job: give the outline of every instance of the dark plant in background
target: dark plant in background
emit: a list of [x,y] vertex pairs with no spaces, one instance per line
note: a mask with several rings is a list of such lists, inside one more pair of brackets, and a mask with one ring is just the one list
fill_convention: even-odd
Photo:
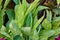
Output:
[[[28,1],[24,0],[5,0],[4,5],[2,5],[2,0],[0,2],[0,38],[4,39],[5,40],[5,39],[10,40],[55,40],[55,39],[58,35],[59,33],[60,35],[60,10],[59,6],[56,5],[59,3],[59,0],[54,0],[56,1],[52,0],[45,0],[47,1],[43,0],[44,1],[40,0],[29,0],[31,1],[27,0]],[[7,20],[8,17],[8,21],[4,21]],[[38,13],[39,15],[40,16],[37,15]],[[38,18],[39,16],[39,20]],[[57,39],[59,39],[58,37]]]

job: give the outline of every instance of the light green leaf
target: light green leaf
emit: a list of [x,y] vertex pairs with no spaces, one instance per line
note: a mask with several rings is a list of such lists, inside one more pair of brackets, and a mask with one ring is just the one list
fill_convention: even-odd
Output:
[[30,38],[30,40],[39,40],[39,36],[37,31],[36,30],[33,32],[34,33],[29,36]]
[[56,29],[55,30],[55,35],[59,35],[60,33],[60,27]]
[[45,19],[42,24],[42,25],[44,29],[48,29],[48,30],[52,28],[51,22],[50,22],[46,19]]
[[17,25],[18,23],[18,25],[20,29],[22,25],[23,27],[24,19],[24,10],[22,5],[20,4],[18,5],[16,5],[15,8],[15,18]]
[[3,24],[3,17],[5,13],[3,12],[5,11],[0,10],[0,30]]
[[34,25],[33,27],[33,31],[36,30],[36,29],[43,19],[44,18],[44,14]]
[[52,15],[51,11],[46,10],[47,14],[47,15],[46,19],[50,22],[52,22]]
[[55,34],[55,31],[53,30],[42,30],[40,33],[40,39],[43,40],[47,40],[47,39]]
[[1,34],[11,39],[10,35],[6,32],[6,29],[3,25],[0,31],[0,35]]
[[11,0],[5,0],[4,7],[3,9],[5,9],[10,1]]
[[53,29],[55,29],[59,28],[60,22],[60,17],[55,17],[52,22]]
[[48,7],[44,6],[40,6],[42,5],[38,6],[37,10],[38,8],[38,11],[40,11],[44,9],[48,9]]
[[44,36],[40,36],[40,39],[38,40],[48,40],[48,37]]
[[31,27],[22,27],[22,29],[21,29],[24,34],[26,35],[30,35],[31,33]]
[[27,1],[26,0],[22,0],[22,5],[25,12],[27,8]]
[[30,6],[27,10],[25,14],[25,18],[28,14],[29,13],[34,9],[34,8],[38,6],[38,2],[41,0],[35,0]]
[[20,33],[20,31],[18,25],[14,22],[16,21],[12,20],[9,26],[10,30],[14,35],[15,37],[15,35],[19,35]]

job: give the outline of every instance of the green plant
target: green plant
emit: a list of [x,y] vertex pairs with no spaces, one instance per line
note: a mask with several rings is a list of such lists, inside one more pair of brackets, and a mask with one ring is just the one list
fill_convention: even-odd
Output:
[[[4,37],[5,39],[7,39],[7,40],[54,40],[57,37],[57,35],[59,35],[60,34],[60,12],[59,11],[60,11],[60,8],[53,9],[53,12],[54,12],[54,17],[52,17],[52,11],[49,11],[47,9],[50,9],[50,8],[43,6],[40,5],[40,6],[38,6],[40,0],[36,0],[32,3],[30,5],[26,2],[26,0],[22,0],[22,5],[21,2],[18,1],[16,0],[13,0],[16,4],[14,9],[9,9],[9,8],[7,8],[8,3],[12,0],[6,0],[3,9],[1,9],[2,5],[1,4],[2,3],[2,0],[0,2],[1,7],[0,7],[0,21],[1,23],[0,23],[0,37]],[[46,13],[47,13],[47,15],[44,21],[42,22],[43,19],[45,15],[44,13],[43,16],[39,20],[37,19],[37,13],[38,13],[38,11],[43,10],[43,9],[46,9]],[[3,25],[3,17],[4,17],[5,13],[8,15],[9,21],[6,23],[6,26]],[[57,18],[56,15],[59,15]],[[44,7],[42,8],[42,7]],[[38,7],[37,6],[38,6]],[[42,23],[41,22],[42,22]]]

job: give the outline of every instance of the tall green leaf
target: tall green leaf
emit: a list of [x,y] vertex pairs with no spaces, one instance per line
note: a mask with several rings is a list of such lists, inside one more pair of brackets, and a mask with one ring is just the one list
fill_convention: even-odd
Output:
[[29,27],[30,27],[32,15],[32,13],[31,13],[27,16],[26,21],[26,26]]
[[46,19],[50,22],[52,22],[52,15],[51,11],[46,10],[47,14],[47,15]]
[[35,31],[33,30],[37,30],[36,29],[43,19],[44,18],[44,14],[34,25],[32,30]]
[[11,9],[7,9],[6,12],[8,16],[9,20],[11,20],[15,18],[15,15],[13,10]]
[[41,0],[35,0],[30,6],[27,10],[25,14],[25,18],[28,14],[29,13],[34,9],[34,8],[38,6],[38,2]]
[[0,30],[3,24],[3,17],[5,13],[3,12],[5,11],[0,10]]
[[19,26],[20,27],[23,25],[24,21],[24,10],[22,5],[20,4],[18,5],[16,5],[15,10],[15,18],[16,22]]
[[11,0],[5,0],[4,6],[4,10],[5,9],[10,1]]

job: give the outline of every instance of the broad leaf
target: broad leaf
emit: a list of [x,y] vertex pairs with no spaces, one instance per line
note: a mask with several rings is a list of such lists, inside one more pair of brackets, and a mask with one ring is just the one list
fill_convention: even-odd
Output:
[[16,21],[12,20],[9,26],[10,30],[14,35],[15,37],[15,35],[19,35],[20,33],[20,31],[18,25],[14,22]]
[[60,22],[60,17],[55,17],[52,22],[52,25],[54,29],[55,29],[59,28]]
[[13,10],[11,9],[7,9],[6,12],[8,16],[9,20],[10,20],[14,19],[15,15]]
[[14,40],[23,40],[23,39],[20,35],[16,35],[13,39]]
[[51,22],[50,22],[46,19],[45,19],[42,24],[42,25],[44,29],[48,29],[48,30],[52,28]]
[[47,39],[55,34],[55,31],[53,30],[42,30],[40,33],[40,39],[43,40],[47,40]]
[[22,27],[21,31],[22,29],[22,33],[24,33],[26,35],[30,35],[31,33],[31,27]]

